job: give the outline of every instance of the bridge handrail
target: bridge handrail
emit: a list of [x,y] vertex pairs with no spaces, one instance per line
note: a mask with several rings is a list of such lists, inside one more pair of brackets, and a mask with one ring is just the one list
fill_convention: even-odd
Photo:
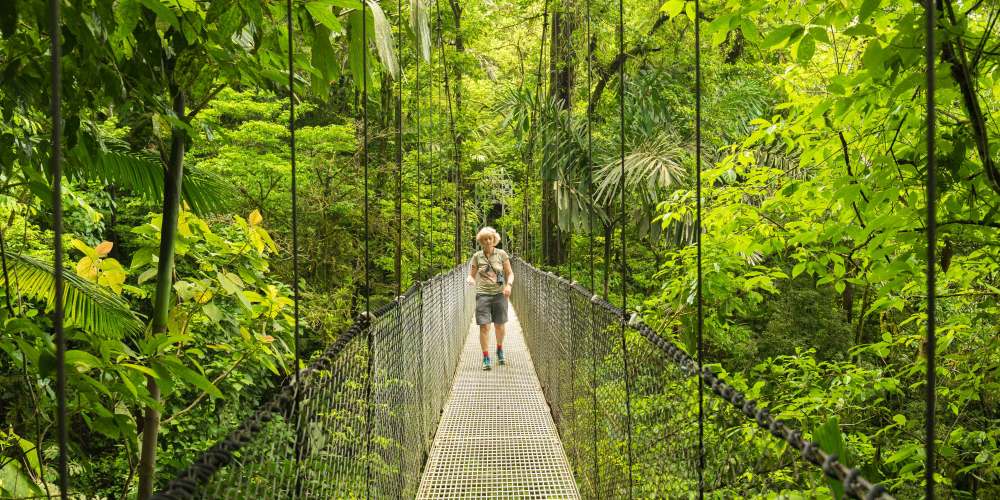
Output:
[[[403,295],[382,305],[370,314],[360,313],[354,320],[319,357],[300,373],[298,378],[291,376],[274,392],[270,399],[227,436],[205,451],[193,462],[165,485],[153,498],[160,500],[173,500],[198,498],[202,491],[219,471],[234,461],[235,456],[258,436],[267,424],[279,416],[291,418],[297,388],[304,386],[308,388],[309,382],[319,373],[329,369],[337,362],[350,343],[361,336],[362,340],[367,332],[417,296],[432,285],[439,284],[443,289],[464,282],[465,266],[460,265],[421,282],[414,283]],[[462,290],[459,294],[469,294],[468,290]]]
[[[803,433],[782,420],[774,418],[768,409],[759,402],[751,399],[725,381],[709,367],[704,366],[700,378],[711,393],[731,404],[741,414],[775,437],[784,441],[798,451],[803,459],[819,467],[829,477],[841,482],[849,495],[856,498],[890,500],[894,499],[883,486],[866,479],[857,468],[850,468],[840,462],[837,455],[823,451],[816,442],[804,438]],[[662,336],[642,320],[636,312],[628,316],[618,307],[577,283],[550,272],[543,271],[518,257],[513,257],[519,275],[526,270],[553,281],[587,298],[595,305],[624,322],[665,355],[668,360],[680,368],[682,372],[693,378],[698,374],[697,362],[674,342]]]

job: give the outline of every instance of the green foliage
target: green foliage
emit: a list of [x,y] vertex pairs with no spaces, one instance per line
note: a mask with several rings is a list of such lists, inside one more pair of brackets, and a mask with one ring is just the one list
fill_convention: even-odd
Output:
[[[107,287],[103,287],[80,276],[63,270],[63,275],[65,286],[63,296],[67,326],[77,327],[97,336],[109,338],[119,338],[123,335],[136,335],[143,330],[142,320],[130,307],[128,303]],[[22,296],[27,299],[40,301],[45,304],[45,312],[51,311],[55,297],[53,270],[51,264],[28,255],[6,254],[10,287],[5,278],[0,275],[0,282],[9,290],[9,294]]]
[[[611,4],[594,3],[593,42],[584,41],[582,16],[564,40],[549,33],[537,82],[542,3],[519,0],[461,3],[463,52],[458,51],[455,13],[420,0],[385,2],[350,0],[317,0],[293,4],[302,351],[310,358],[362,309],[369,293],[374,307],[410,284],[454,264],[454,247],[471,251],[471,238],[455,242],[456,142],[461,137],[465,236],[485,223],[499,227],[510,250],[541,248],[541,213],[551,209],[568,249],[560,271],[589,286],[592,253],[596,290],[618,303],[621,288],[649,322],[693,351],[695,335],[695,257],[693,1],[625,2],[625,96],[618,95],[617,37]],[[105,0],[64,3],[66,269],[69,351],[74,494],[123,498],[135,493],[129,474],[138,461],[137,417],[147,405],[162,409],[161,481],[244,418],[290,369],[292,249],[286,15],[283,2]],[[730,0],[702,3],[702,140],[705,354],[733,383],[903,498],[921,492],[924,298],[923,4],[888,0],[858,2]],[[944,496],[990,498],[1000,480],[998,306],[1000,274],[996,116],[1000,108],[995,4],[944,1],[938,30],[939,260],[939,468]],[[0,219],[7,269],[0,277],[0,416],[0,495],[53,493],[53,351],[49,319],[52,291],[48,116],[47,17],[36,1],[16,0],[0,16]],[[147,337],[159,253],[164,164],[175,138],[185,144],[183,198],[176,248],[166,335]],[[778,458],[783,452],[750,422],[719,417],[706,438],[722,449],[741,439]],[[745,479],[758,497],[804,498],[839,493],[834,483],[793,484],[759,475]],[[370,208],[365,221],[360,116],[367,109]],[[403,92],[402,172],[396,166],[395,96],[399,84]],[[619,220],[619,138],[625,132],[626,216]],[[666,398],[636,398],[637,416],[651,418],[672,403]],[[676,477],[666,474],[649,496],[681,494]],[[599,441],[600,456],[620,470],[623,450]],[[372,256],[370,289],[364,289],[364,233]],[[624,388],[610,380],[597,393],[610,403]],[[147,375],[164,389],[160,404],[148,397]],[[184,117],[173,111],[170,101],[180,91],[187,97]],[[400,236],[402,283],[395,283],[395,239]],[[627,278],[618,277],[621,236],[625,235]],[[601,366],[610,370],[621,359],[611,352]],[[618,123],[619,99],[624,99],[625,123]],[[368,102],[355,95],[366,80]],[[396,219],[396,183],[403,194]],[[675,402],[692,394],[678,386]]]

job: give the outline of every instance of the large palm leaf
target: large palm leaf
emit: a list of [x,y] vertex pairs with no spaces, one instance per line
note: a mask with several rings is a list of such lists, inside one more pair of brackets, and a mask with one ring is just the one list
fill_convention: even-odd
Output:
[[[74,148],[68,158],[66,174],[81,179],[101,181],[127,189],[152,202],[159,203],[163,198],[165,169],[161,160],[154,155],[125,152],[124,146],[110,148],[97,144],[96,140],[83,138],[78,146]],[[185,167],[182,195],[185,201],[196,214],[201,215],[224,208],[224,201],[231,198],[232,188],[219,177],[195,168]]]
[[[639,194],[645,202],[656,204],[664,191],[683,184],[687,176],[684,165],[689,162],[690,154],[681,144],[679,140],[668,134],[661,134],[640,143],[625,155],[624,164],[624,184],[627,192]],[[597,184],[595,192],[596,198],[606,205],[617,201],[622,183],[622,171],[620,160],[616,158],[600,166],[595,177]]]
[[[63,297],[66,325],[79,328],[95,335],[106,337],[119,337],[126,334],[137,334],[143,331],[145,325],[137,314],[132,311],[124,300],[110,292],[64,269],[63,273],[65,285]],[[55,292],[53,269],[50,264],[30,256],[7,253],[9,284],[0,272],[0,286],[6,287],[9,292],[35,300],[44,301],[49,310],[54,306]]]
[[499,128],[504,129],[510,128],[519,142],[528,134],[533,121],[536,99],[532,90],[525,87],[508,87],[501,90],[492,110],[504,117]]

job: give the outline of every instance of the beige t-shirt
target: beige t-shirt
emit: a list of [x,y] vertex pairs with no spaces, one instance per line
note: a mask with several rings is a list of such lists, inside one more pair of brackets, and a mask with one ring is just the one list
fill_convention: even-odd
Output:
[[498,294],[502,292],[504,284],[497,283],[497,276],[503,276],[504,263],[510,259],[508,255],[503,249],[494,249],[493,253],[487,258],[482,250],[477,252],[472,257],[471,264],[475,270],[476,294]]

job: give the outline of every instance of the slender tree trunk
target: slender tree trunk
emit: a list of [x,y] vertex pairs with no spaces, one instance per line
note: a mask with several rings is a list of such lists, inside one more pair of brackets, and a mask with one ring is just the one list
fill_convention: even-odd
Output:
[[[958,85],[969,122],[969,130],[974,141],[987,179],[987,185],[1000,195],[1000,172],[990,151],[990,141],[987,125],[987,116],[982,110],[977,90],[978,86],[975,76],[977,61],[969,61],[964,39],[960,37],[947,37],[942,45],[942,60],[950,65],[952,77]],[[951,0],[936,0],[939,7],[951,22],[946,23],[939,20],[938,25],[946,31],[959,24]]]
[[[152,323],[152,335],[161,335],[166,333],[168,316],[170,308],[175,249],[174,245],[177,228],[183,175],[183,162],[186,136],[182,128],[174,128],[172,132],[170,153],[165,172],[163,210],[161,228],[161,237]],[[146,500],[152,496],[155,474],[157,441],[160,419],[160,412],[152,406],[146,406],[142,429],[142,445],[139,470],[139,500]],[[175,84],[171,84],[171,93],[173,97],[173,109],[177,117],[184,117],[185,109],[185,95]],[[155,379],[147,376],[147,386],[152,400],[159,402],[160,392]]]

